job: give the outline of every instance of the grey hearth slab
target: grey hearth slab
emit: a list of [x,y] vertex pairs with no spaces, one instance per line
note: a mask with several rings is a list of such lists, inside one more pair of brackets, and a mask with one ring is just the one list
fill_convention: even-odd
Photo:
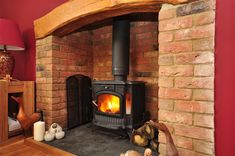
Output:
[[[116,135],[102,131],[93,126],[92,127],[90,123],[89,124],[83,125],[70,130],[66,131],[66,137],[60,140],[55,140],[51,142],[44,142],[50,145],[69,152],[79,156],[92,156],[90,155],[97,156],[119,156],[121,152],[122,153],[123,153],[128,150],[135,150],[141,153],[144,153],[144,148],[136,146],[131,143],[130,144],[129,138],[124,137],[120,137]],[[158,156],[155,152],[153,156]]]

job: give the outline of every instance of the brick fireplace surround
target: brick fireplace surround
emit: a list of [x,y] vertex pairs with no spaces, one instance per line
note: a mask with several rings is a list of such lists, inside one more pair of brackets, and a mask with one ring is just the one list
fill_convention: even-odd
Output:
[[[206,156],[215,154],[214,144],[214,59],[215,15],[215,0],[202,0],[194,2],[175,6],[167,4],[163,4],[155,21],[131,21],[130,72],[128,80],[140,80],[146,82],[146,109],[150,111],[151,117],[167,124],[173,136],[176,145],[179,151],[181,156]],[[47,125],[57,122],[65,127],[67,118],[66,102],[65,81],[67,77],[76,74],[83,74],[97,80],[109,80],[113,79],[111,66],[112,66],[111,54],[112,30],[111,25],[107,24],[93,29],[77,32],[63,37],[49,36],[37,40],[36,66],[37,70],[36,76],[37,100],[36,98],[37,108],[44,110],[44,117]],[[165,141],[164,137],[160,132],[160,153],[164,156],[165,146]]]

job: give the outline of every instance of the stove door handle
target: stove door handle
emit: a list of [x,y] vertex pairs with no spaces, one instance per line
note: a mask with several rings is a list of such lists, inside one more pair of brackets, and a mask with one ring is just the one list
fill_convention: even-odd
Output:
[[94,100],[92,101],[93,105],[96,105],[94,106],[98,107],[98,103],[97,105],[96,100]]

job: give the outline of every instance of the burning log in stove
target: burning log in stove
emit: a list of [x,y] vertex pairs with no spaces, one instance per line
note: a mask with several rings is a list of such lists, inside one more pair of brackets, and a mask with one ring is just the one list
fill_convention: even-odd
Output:
[[136,130],[133,130],[132,134],[131,135],[131,140],[133,144],[144,147],[149,146],[152,150],[157,151],[158,147],[158,143],[159,144],[157,140],[158,140],[158,131],[155,127],[154,128],[150,122],[146,122],[145,124]]

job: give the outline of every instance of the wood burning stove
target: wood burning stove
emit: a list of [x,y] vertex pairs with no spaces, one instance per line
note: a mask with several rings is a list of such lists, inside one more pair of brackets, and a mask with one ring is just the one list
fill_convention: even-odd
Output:
[[139,127],[143,123],[144,119],[145,107],[144,102],[145,104],[145,86],[144,82],[130,81],[97,81],[93,83],[94,100],[93,102],[95,106],[93,112],[94,112],[93,117],[93,123],[98,126],[113,129],[131,129]]
[[93,81],[92,85],[93,93],[93,102],[94,106],[93,113],[93,123],[98,126],[113,129],[131,129],[139,127],[144,122],[145,106],[145,83],[138,81],[127,81],[127,76],[129,73],[129,64],[130,30],[130,24],[127,16],[123,16],[114,18],[113,25],[112,65],[112,70],[114,77],[114,81]]

